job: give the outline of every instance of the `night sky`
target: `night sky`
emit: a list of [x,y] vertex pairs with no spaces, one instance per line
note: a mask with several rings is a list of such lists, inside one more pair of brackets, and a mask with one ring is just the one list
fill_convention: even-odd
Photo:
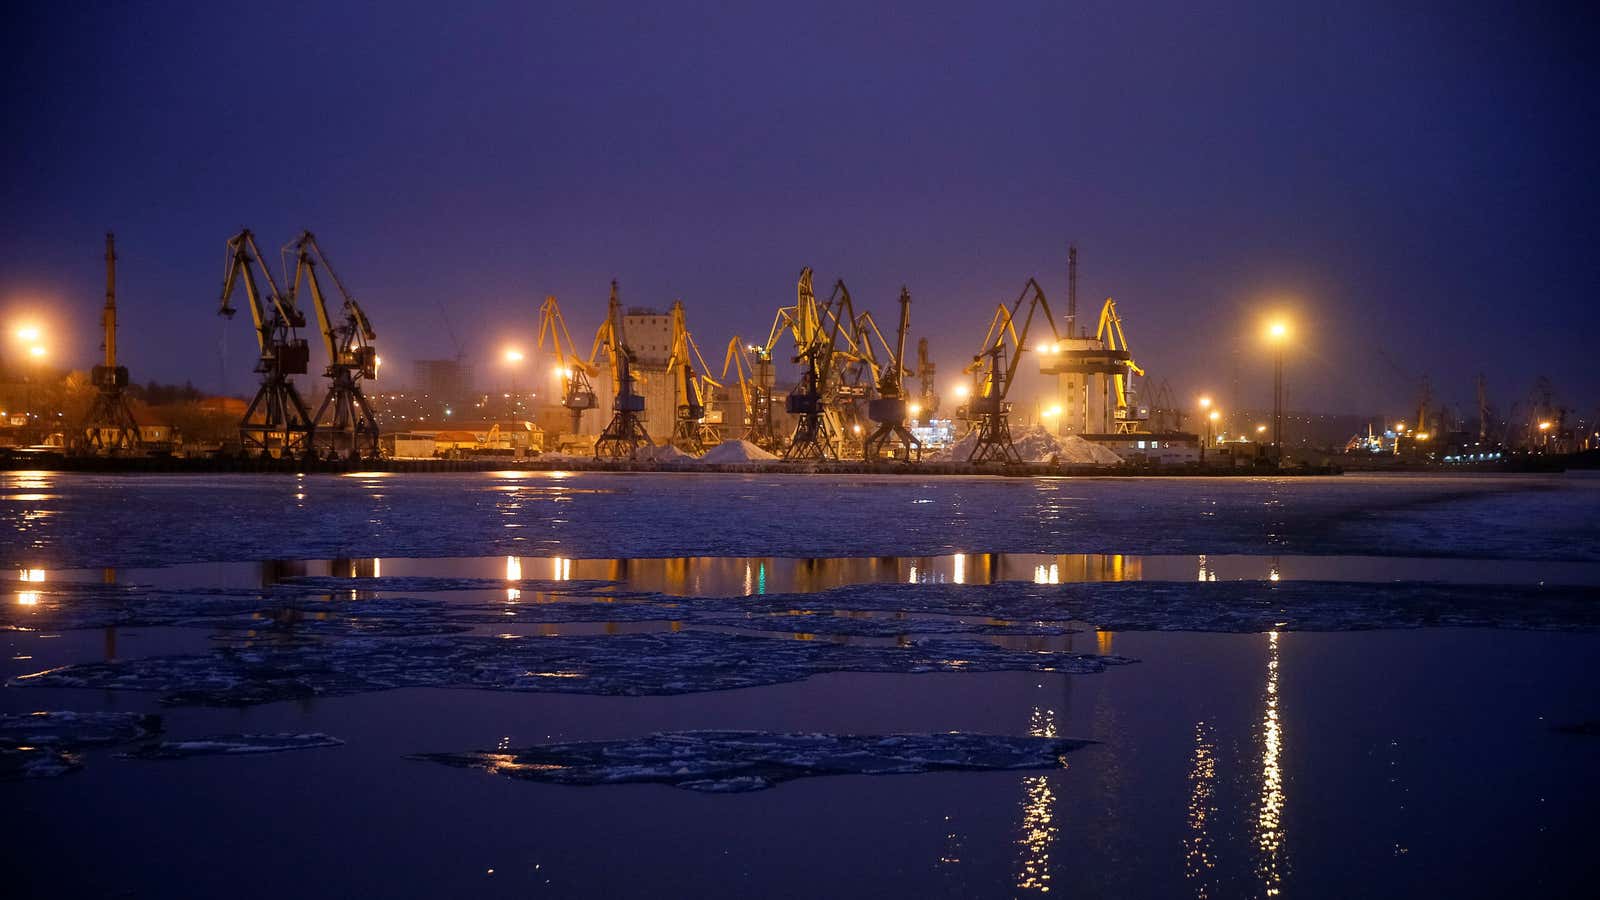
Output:
[[1299,339],[1289,365],[1291,407],[1354,412],[1405,410],[1425,373],[1443,398],[1469,405],[1478,371],[1504,409],[1547,373],[1563,401],[1588,413],[1600,396],[1592,292],[1600,271],[1590,128],[1597,114],[1591,26],[1577,11],[1531,4],[1217,4],[943,3],[834,5],[517,3],[114,4],[41,2],[11,6],[1,39],[6,130],[0,221],[0,317],[47,323],[53,361],[82,368],[96,361],[104,231],[119,237],[123,355],[134,376],[244,392],[253,383],[250,327],[215,316],[227,237],[247,225],[271,251],[309,227],[374,320],[387,371],[409,374],[409,359],[453,356],[446,319],[470,355],[531,346],[539,300],[557,294],[587,351],[613,276],[630,305],[688,304],[690,328],[718,366],[729,335],[763,338],[805,264],[823,285],[844,276],[857,302],[889,322],[901,283],[913,291],[913,334],[930,336],[948,388],[981,339],[993,306],[1035,275],[1064,312],[1066,243],[1080,245],[1082,314],[1117,296],[1136,358],[1184,395],[1227,390],[1237,367],[1251,405],[1269,399],[1257,326],[1267,311],[1289,311]]

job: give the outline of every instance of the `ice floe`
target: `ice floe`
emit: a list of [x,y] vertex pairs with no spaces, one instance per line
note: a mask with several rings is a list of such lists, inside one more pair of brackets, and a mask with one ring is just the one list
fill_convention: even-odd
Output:
[[244,755],[339,746],[344,741],[323,733],[239,734],[210,736],[185,740],[177,740],[148,743],[134,750],[118,754],[125,758],[170,760],[212,755]]
[[664,784],[695,791],[719,793],[749,792],[799,778],[835,775],[879,775],[958,771],[1048,769],[1063,766],[1062,755],[1093,742],[1074,739],[963,733],[864,735],[730,731],[662,732],[635,739],[551,744],[512,750],[417,754],[414,758],[526,780],[566,785]]
[[296,698],[353,694],[402,687],[475,688],[489,690],[622,695],[665,695],[761,686],[795,681],[826,672],[910,673],[976,671],[1043,671],[1086,674],[1134,661],[1123,657],[1061,651],[1013,650],[977,641],[923,640],[884,648],[698,631],[556,637],[456,636],[405,639],[355,638],[283,646],[270,644],[246,648],[225,646],[206,654],[166,656],[67,666],[10,680],[17,687],[68,687],[161,692],[161,702],[172,705],[244,706]]
[[148,737],[161,729],[160,716],[130,713],[54,711],[41,711],[27,714],[0,714],[0,781],[59,776],[82,767],[82,759],[79,750],[130,742]]

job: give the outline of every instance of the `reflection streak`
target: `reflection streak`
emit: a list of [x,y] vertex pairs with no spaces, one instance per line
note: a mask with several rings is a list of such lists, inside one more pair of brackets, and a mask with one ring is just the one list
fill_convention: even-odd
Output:
[[[1022,849],[1017,887],[1024,891],[1049,892],[1051,876],[1048,856],[1058,832],[1053,816],[1055,798],[1048,776],[1039,775],[1023,778],[1024,797],[1022,807],[1021,833],[1018,842]],[[1033,709],[1029,731],[1030,736],[1056,738],[1055,711],[1037,708]]]
[[1209,827],[1210,822],[1215,813],[1214,798],[1216,771],[1216,753],[1212,730],[1204,721],[1195,724],[1194,745],[1189,776],[1191,791],[1187,817],[1189,833],[1185,840],[1185,877],[1193,882],[1197,900],[1207,900],[1210,896],[1212,870],[1216,867]]
[[1282,816],[1285,800],[1281,763],[1282,741],[1278,686],[1279,664],[1279,632],[1269,632],[1268,653],[1268,676],[1265,691],[1265,709],[1262,727],[1263,752],[1261,793],[1259,801],[1256,842],[1260,857],[1258,869],[1267,896],[1278,896],[1281,892],[1284,864],[1284,834]]

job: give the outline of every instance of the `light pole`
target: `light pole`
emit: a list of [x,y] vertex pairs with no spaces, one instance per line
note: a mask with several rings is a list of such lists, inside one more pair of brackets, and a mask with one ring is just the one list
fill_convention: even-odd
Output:
[[39,367],[48,352],[42,342],[43,334],[37,326],[27,325],[16,329],[14,336],[21,343],[27,345],[27,366],[22,373],[25,386],[25,398],[24,413],[26,434],[31,434],[35,416],[33,410],[32,388]]
[[524,357],[523,353],[517,349],[513,348],[505,350],[504,359],[510,371],[510,401],[511,412],[514,417],[518,404],[517,387],[516,378],[517,370]]
[[1200,464],[1205,464],[1211,417],[1208,412],[1212,403],[1210,396],[1200,396],[1198,400],[1198,405],[1201,410],[1202,425],[1203,431],[1200,449]]
[[1275,350],[1274,367],[1274,381],[1273,446],[1277,459],[1281,463],[1283,455],[1282,447],[1283,431],[1283,408],[1284,398],[1283,385],[1284,363],[1284,348],[1288,335],[1288,326],[1281,320],[1269,325],[1267,335]]

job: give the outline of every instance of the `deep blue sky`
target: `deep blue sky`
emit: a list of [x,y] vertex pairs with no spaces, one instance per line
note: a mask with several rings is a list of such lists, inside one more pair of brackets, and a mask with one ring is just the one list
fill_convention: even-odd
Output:
[[[1444,397],[1469,402],[1480,370],[1503,407],[1548,373],[1566,401],[1589,411],[1600,396],[1592,292],[1597,282],[1593,30],[1578,12],[1535,4],[1128,4],[1032,3],[841,5],[429,3],[282,4],[33,3],[15,6],[1,41],[6,125],[0,193],[0,316],[49,320],[56,359],[87,367],[96,356],[102,232],[119,234],[124,358],[135,376],[221,387],[218,341],[227,334],[230,390],[249,386],[250,328],[214,316],[227,236],[247,224],[272,248],[309,226],[376,322],[385,362],[452,355],[440,303],[470,353],[531,342],[538,301],[554,292],[586,344],[601,316],[609,279],[620,278],[627,303],[663,306],[681,295],[703,348],[718,359],[729,334],[763,337],[802,265],[849,282],[856,300],[888,317],[901,282],[914,292],[913,329],[931,338],[948,382],[979,342],[993,304],[1036,274],[1062,312],[1066,242],[1080,243],[1083,306],[1117,296],[1137,358],[1184,394],[1228,388],[1236,354],[1247,387],[1266,371],[1253,334],[1263,310],[1291,308],[1302,339],[1290,368],[1292,405],[1344,411],[1403,410],[1426,372]],[[1235,402],[1265,403],[1264,388]]]

